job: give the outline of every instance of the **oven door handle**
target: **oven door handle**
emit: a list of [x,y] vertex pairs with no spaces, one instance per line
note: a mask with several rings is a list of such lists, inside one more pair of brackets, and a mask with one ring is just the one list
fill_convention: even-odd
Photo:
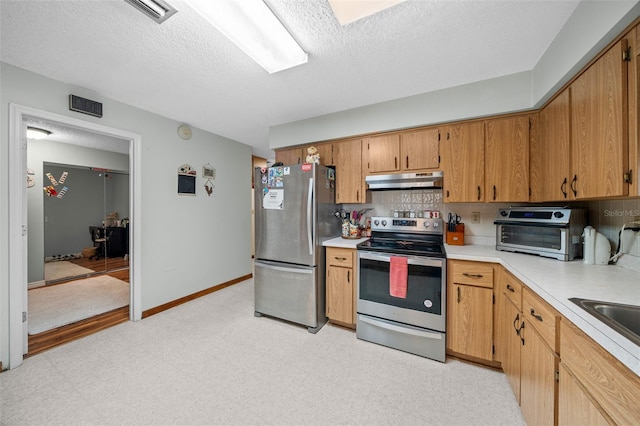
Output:
[[431,332],[413,329],[375,320],[363,316],[359,316],[358,319],[360,321],[376,327],[382,328],[387,330],[416,336],[440,340],[443,338],[443,334],[438,332]]
[[[444,259],[437,259],[424,257],[406,256],[398,256],[401,257],[408,257],[408,264],[413,265],[429,266],[438,267],[442,267],[444,263]],[[391,261],[391,255],[378,254],[367,252],[359,251],[358,255],[360,259],[364,259],[383,262],[390,263]]]
[[496,225],[500,225],[523,226],[537,227],[550,228],[568,228],[570,223],[559,224],[555,223],[533,222],[511,221],[507,221],[495,220],[494,223]]

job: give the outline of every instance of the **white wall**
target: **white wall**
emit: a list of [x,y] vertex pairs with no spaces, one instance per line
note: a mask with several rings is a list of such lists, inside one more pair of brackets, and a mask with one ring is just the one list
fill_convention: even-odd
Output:
[[[9,235],[8,224],[9,199],[8,194],[8,105],[14,103],[125,130],[142,136],[141,162],[142,190],[135,201],[141,205],[141,259],[131,259],[141,271],[142,311],[213,286],[251,273],[250,234],[250,196],[251,150],[249,146],[194,128],[192,139],[186,142],[177,136],[178,122],[103,97],[88,90],[46,78],[0,62],[0,119],[2,123],[0,137],[0,358],[4,364],[8,358],[9,259],[8,246]],[[204,182],[199,176],[197,182],[197,196],[177,196],[177,168],[183,163],[189,163],[201,174],[202,165],[209,163],[216,168],[215,190],[210,198],[203,190]],[[68,97],[70,93],[98,101],[103,103],[104,117],[99,118],[68,111]]]
[[566,24],[533,70],[391,101],[270,127],[269,145],[272,149],[368,133],[414,127],[531,109],[539,106],[574,75],[596,54],[640,14],[640,0],[620,1],[581,1]]

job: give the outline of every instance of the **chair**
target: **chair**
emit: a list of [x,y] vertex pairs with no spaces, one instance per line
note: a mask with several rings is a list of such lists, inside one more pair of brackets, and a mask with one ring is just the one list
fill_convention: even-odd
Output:
[[97,247],[95,256],[91,256],[91,259],[99,259],[105,257],[105,252],[106,244],[108,239],[105,235],[104,228],[95,226],[90,226],[89,230],[94,247]]

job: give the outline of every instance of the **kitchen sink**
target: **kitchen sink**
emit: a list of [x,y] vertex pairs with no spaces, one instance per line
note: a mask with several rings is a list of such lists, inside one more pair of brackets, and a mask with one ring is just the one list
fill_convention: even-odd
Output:
[[640,306],[630,305],[577,298],[570,298],[571,301],[621,334],[626,337],[640,347]]

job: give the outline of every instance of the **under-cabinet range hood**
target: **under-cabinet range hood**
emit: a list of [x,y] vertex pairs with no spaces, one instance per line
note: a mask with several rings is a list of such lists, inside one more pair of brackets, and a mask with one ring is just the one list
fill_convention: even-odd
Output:
[[434,171],[432,172],[395,174],[381,175],[374,175],[366,176],[365,180],[368,185],[368,189],[373,190],[413,189],[437,189],[442,188],[443,171]]

